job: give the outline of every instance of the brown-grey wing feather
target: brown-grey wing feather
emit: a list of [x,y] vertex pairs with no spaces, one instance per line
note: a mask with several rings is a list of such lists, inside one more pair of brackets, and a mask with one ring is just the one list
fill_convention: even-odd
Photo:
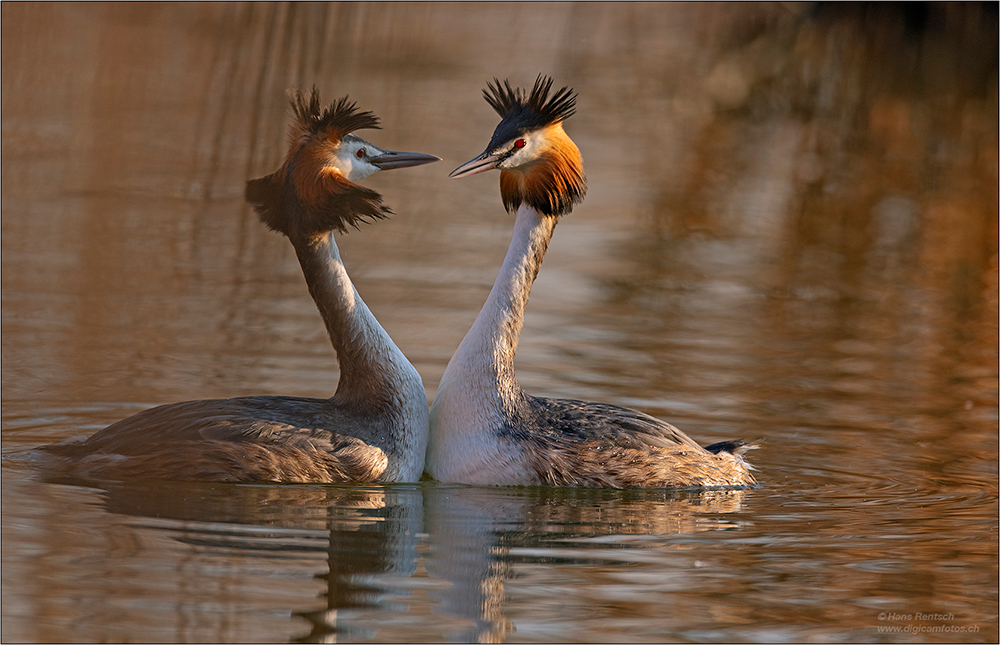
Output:
[[529,415],[537,429],[566,441],[581,442],[597,441],[610,447],[635,448],[659,447],[664,448],[683,446],[699,450],[704,450],[697,443],[671,424],[636,410],[615,405],[574,400],[533,397],[528,396],[527,401]]
[[347,481],[377,481],[388,465],[384,450],[358,438],[330,430],[341,426],[344,419],[326,400],[289,397],[246,397],[244,398],[195,401],[165,405],[150,409],[111,425],[83,442],[66,442],[46,447],[46,452],[69,459],[77,475],[107,479],[140,478],[245,482],[256,481],[322,482]]
[[[128,455],[145,452],[152,445],[168,442],[213,440],[244,443],[251,442],[327,450],[338,441],[336,433],[319,426],[322,400],[287,397],[247,397],[243,398],[193,401],[160,406],[146,410],[109,426],[89,438],[84,445],[89,449]],[[325,419],[327,428],[331,425],[331,419]]]

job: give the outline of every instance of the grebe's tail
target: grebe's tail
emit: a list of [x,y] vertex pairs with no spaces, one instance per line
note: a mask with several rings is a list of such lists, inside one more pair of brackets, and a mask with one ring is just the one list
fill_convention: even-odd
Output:
[[704,449],[713,454],[718,454],[724,452],[729,453],[735,456],[741,456],[749,450],[757,449],[759,446],[756,442],[750,443],[740,440],[731,440],[719,442],[706,446]]

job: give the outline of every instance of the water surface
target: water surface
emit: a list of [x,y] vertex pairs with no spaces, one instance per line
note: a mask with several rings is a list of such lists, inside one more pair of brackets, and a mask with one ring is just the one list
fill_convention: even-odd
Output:
[[[577,642],[748,641],[980,642],[997,640],[997,21],[990,6],[791,8],[771,5],[545,4],[4,4],[2,8],[2,556],[4,641],[573,641]],[[586,158],[587,200],[561,221],[532,294],[517,361],[518,380],[530,393],[624,404],[669,420],[703,443],[739,438],[763,440],[751,457],[762,485],[747,491],[594,490],[444,486],[220,486],[45,481],[23,457],[31,447],[92,432],[155,403],[264,393],[328,397],[337,386],[337,365],[289,244],[259,223],[242,199],[244,181],[275,169],[284,155],[287,87],[317,85],[327,101],[346,94],[381,117],[384,130],[364,133],[380,146],[437,153],[445,162],[369,179],[397,215],[337,239],[363,299],[422,374],[429,397],[492,285],[513,225],[500,204],[495,174],[451,182],[446,173],[483,150],[498,119],[479,92],[494,75],[529,85],[540,71],[579,91],[578,113],[565,125]]]

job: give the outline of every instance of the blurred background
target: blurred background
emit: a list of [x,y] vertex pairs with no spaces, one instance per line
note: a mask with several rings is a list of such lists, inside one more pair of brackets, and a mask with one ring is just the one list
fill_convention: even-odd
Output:
[[[584,156],[589,189],[586,201],[561,221],[533,291],[517,361],[519,382],[530,393],[624,404],[670,420],[701,442],[764,438],[766,448],[753,454],[764,486],[827,487],[889,486],[934,491],[942,505],[995,519],[997,474],[998,227],[998,28],[996,3],[44,3],[2,4],[2,414],[4,455],[97,429],[155,403],[255,394],[332,395],[337,366],[289,243],[260,224],[242,199],[244,182],[277,169],[287,148],[287,88],[317,86],[325,102],[346,95],[380,116],[384,130],[360,133],[382,147],[438,154],[443,163],[369,178],[397,215],[337,239],[361,296],[422,374],[428,397],[485,299],[504,255],[513,220],[501,207],[495,172],[453,182],[446,173],[484,150],[498,119],[480,92],[495,77],[529,87],[540,72],[579,92],[577,113],[565,126]],[[40,490],[23,466],[4,461],[4,509],[27,508]],[[17,567],[5,540],[4,580],[21,584],[28,574]],[[996,571],[995,520],[992,551],[970,559]],[[910,512],[940,518],[940,505]]]

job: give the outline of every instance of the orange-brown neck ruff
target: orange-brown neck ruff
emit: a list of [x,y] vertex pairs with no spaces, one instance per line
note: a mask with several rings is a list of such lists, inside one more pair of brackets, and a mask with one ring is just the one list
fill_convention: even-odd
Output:
[[508,212],[515,212],[523,202],[542,214],[556,217],[569,213],[575,204],[581,202],[586,192],[586,181],[580,151],[563,129],[560,121],[544,128],[545,139],[550,145],[535,161],[520,168],[501,171],[500,187],[503,203]]
[[346,232],[348,226],[357,227],[360,222],[382,219],[392,214],[391,209],[383,205],[381,195],[350,181],[338,171],[328,165],[343,137],[358,129],[379,128],[378,118],[369,111],[360,111],[346,96],[323,108],[317,90],[314,86],[308,96],[302,91],[291,91],[289,97],[294,117],[289,131],[290,147],[283,166],[276,173],[247,182],[245,197],[268,227],[284,234],[294,241],[305,241],[335,230]]
[[356,228],[360,222],[382,219],[391,215],[393,210],[383,204],[380,194],[348,180],[338,171],[325,164],[331,145],[329,140],[310,138],[302,146],[291,151],[283,167],[271,175],[247,182],[246,199],[254,207],[262,221],[273,230],[283,233],[294,241],[311,238],[336,230],[346,233],[348,225]]

